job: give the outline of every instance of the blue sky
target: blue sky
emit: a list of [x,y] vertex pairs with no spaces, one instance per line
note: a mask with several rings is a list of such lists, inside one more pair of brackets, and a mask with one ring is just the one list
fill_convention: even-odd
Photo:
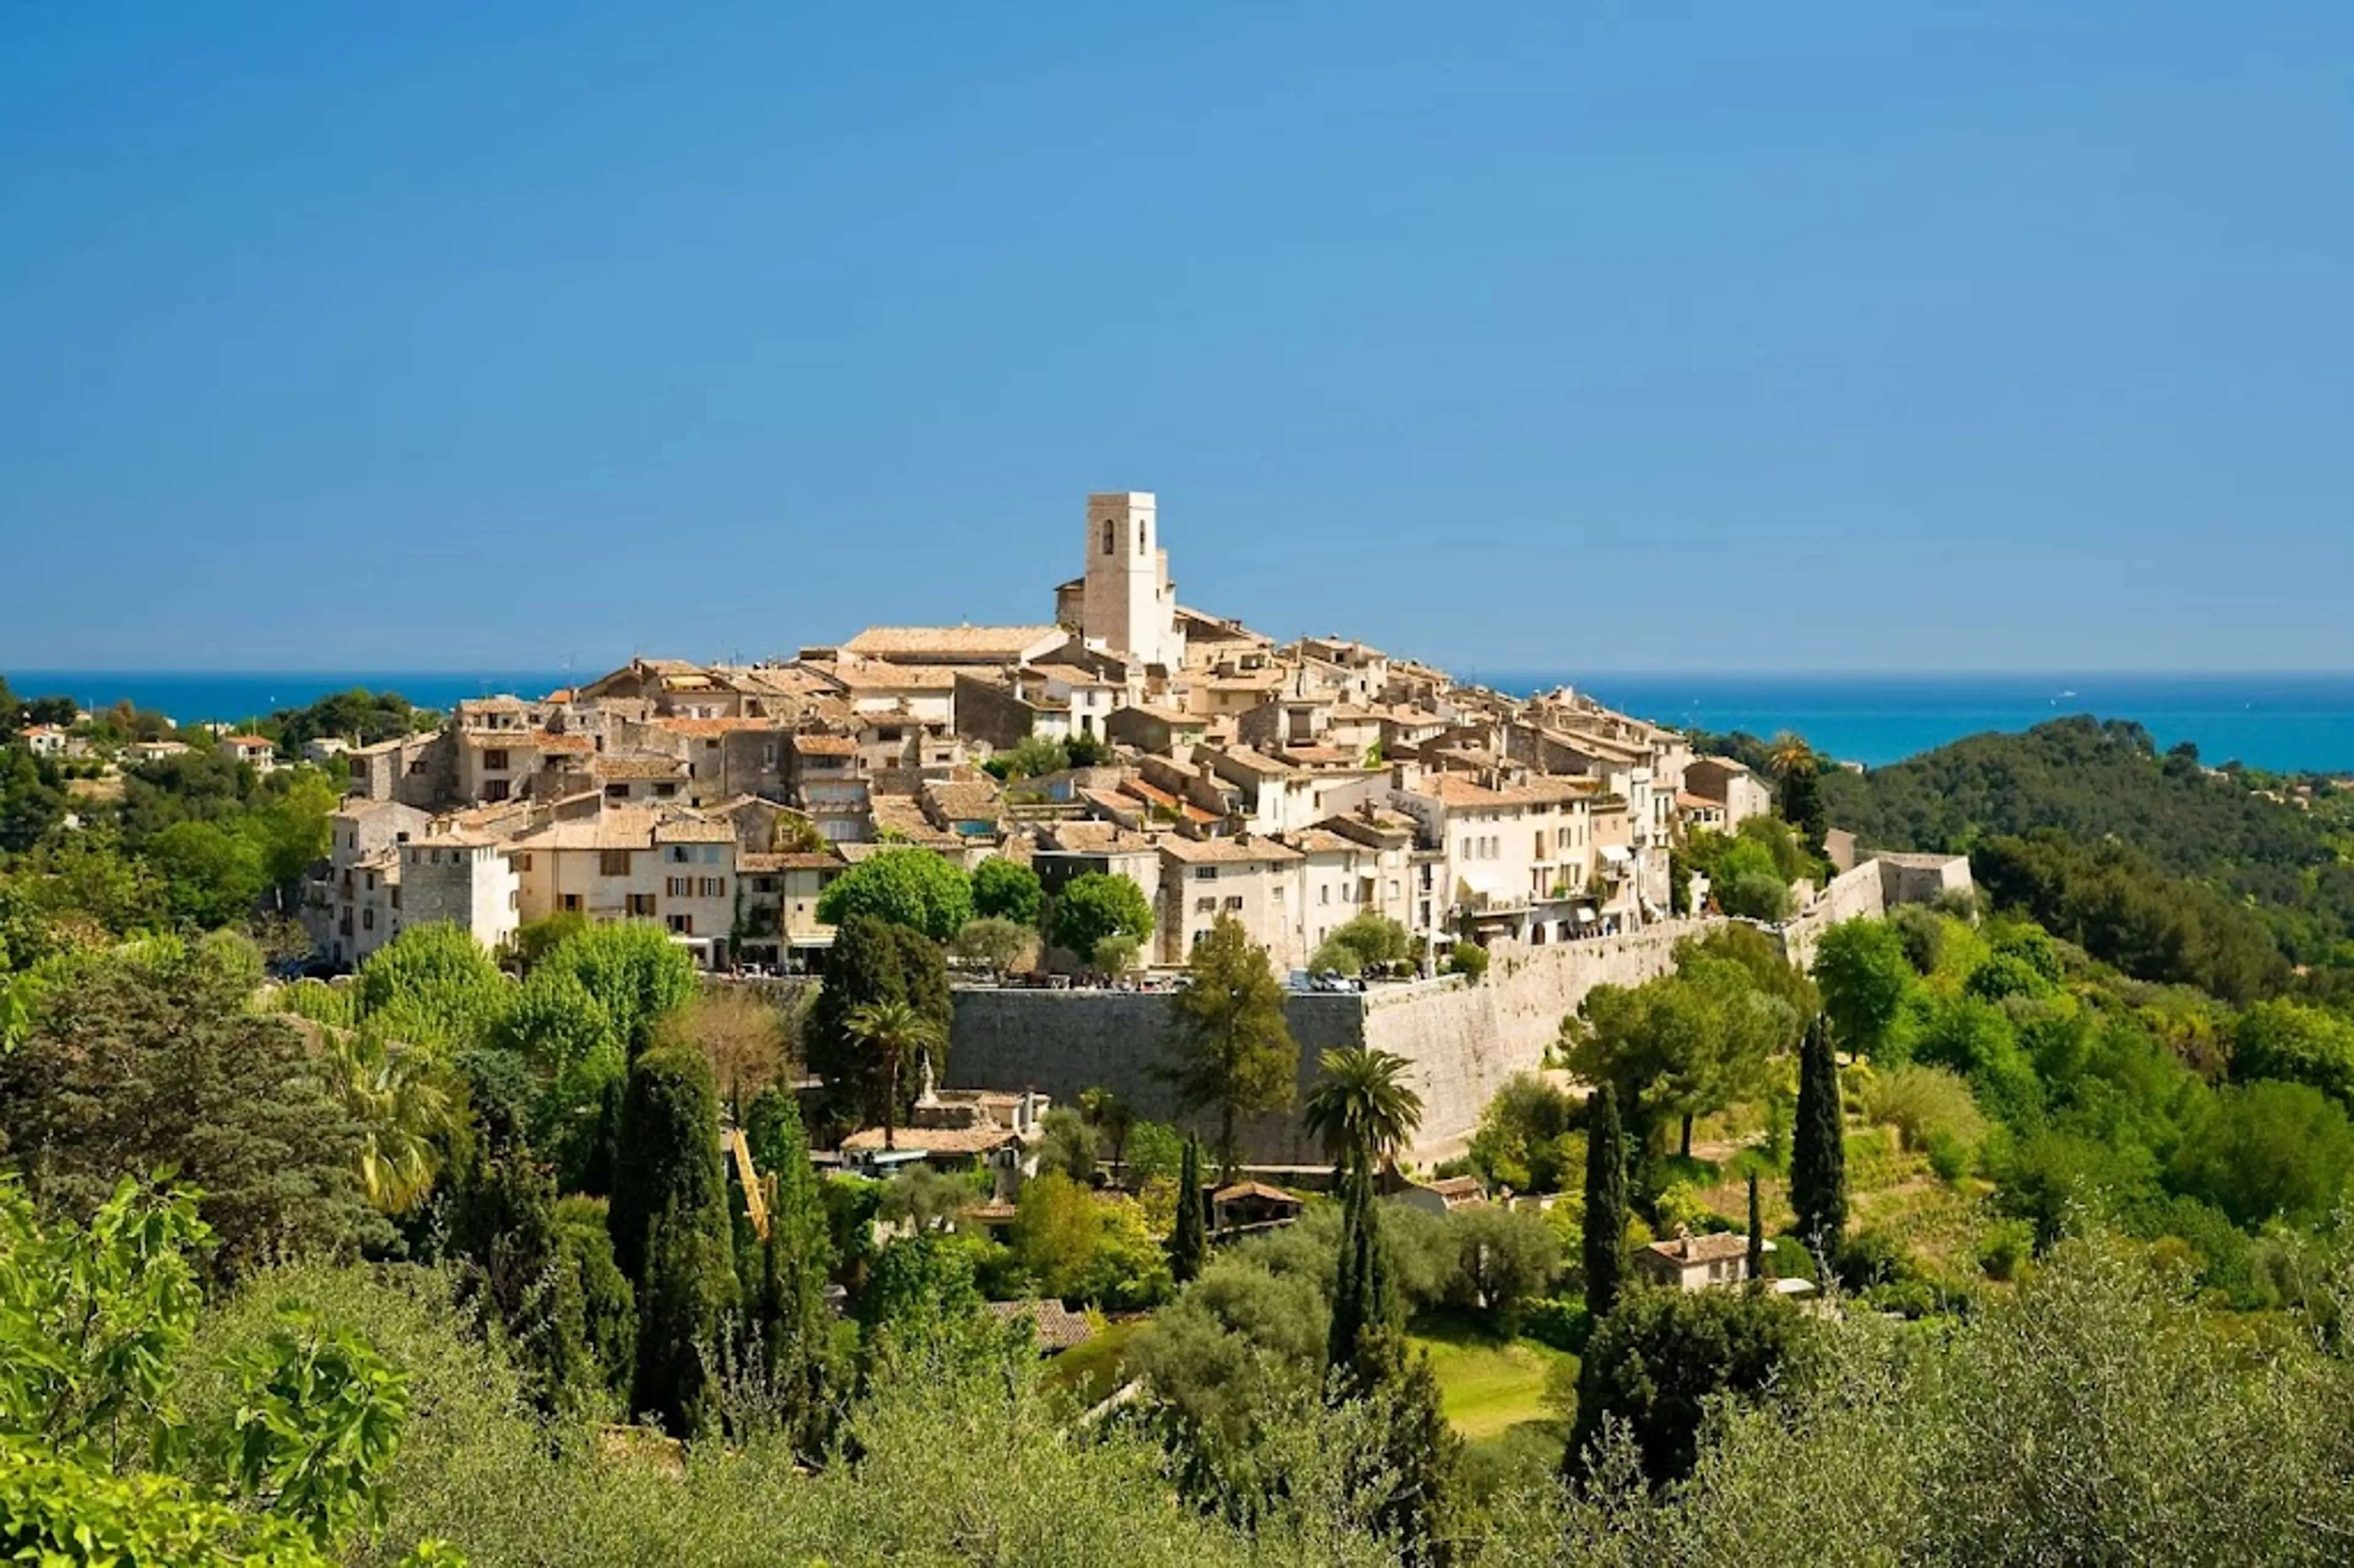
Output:
[[877,621],[1044,620],[1052,585],[1077,569],[1085,492],[1153,489],[1184,601],[1288,633],[1337,630],[1478,669],[2354,668],[2354,5],[2124,4],[1006,5],[129,4],[0,0],[0,667],[425,668],[782,652]]

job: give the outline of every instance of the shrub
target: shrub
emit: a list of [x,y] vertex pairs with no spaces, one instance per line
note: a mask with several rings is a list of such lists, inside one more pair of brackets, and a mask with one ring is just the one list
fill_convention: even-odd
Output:
[[1536,1300],[1523,1308],[1519,1328],[1523,1338],[1574,1355],[1583,1352],[1593,1330],[1593,1319],[1583,1301],[1567,1296]]
[[1931,1150],[1941,1141],[1972,1153],[1984,1138],[1988,1126],[1967,1083],[1954,1072],[1939,1066],[1909,1065],[1871,1076],[1862,1084],[1862,1111],[1869,1120],[1895,1127],[1906,1150]]
[[2002,1220],[1990,1226],[1978,1247],[1977,1260],[1982,1272],[1989,1278],[2006,1282],[2017,1280],[2033,1252],[2034,1234],[2031,1226],[2020,1220]]
[[1464,975],[1470,983],[1477,985],[1484,977],[1490,967],[1490,956],[1486,949],[1475,943],[1466,941],[1458,943],[1450,952],[1447,964],[1450,972]]

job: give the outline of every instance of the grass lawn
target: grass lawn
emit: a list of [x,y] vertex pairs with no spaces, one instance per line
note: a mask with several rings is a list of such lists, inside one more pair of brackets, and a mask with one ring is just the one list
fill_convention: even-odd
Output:
[[1567,1361],[1574,1377],[1575,1357],[1527,1340],[1499,1341],[1470,1325],[1444,1318],[1419,1321],[1409,1340],[1416,1349],[1426,1351],[1441,1389],[1443,1412],[1459,1435],[1468,1439],[1491,1438],[1524,1423],[1551,1421],[1555,1416],[1543,1399],[1549,1375],[1555,1366]]

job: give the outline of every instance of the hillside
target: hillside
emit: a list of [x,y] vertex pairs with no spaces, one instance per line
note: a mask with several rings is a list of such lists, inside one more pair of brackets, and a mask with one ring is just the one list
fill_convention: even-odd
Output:
[[1829,818],[1872,847],[1984,852],[1992,840],[2054,832],[2073,844],[2084,858],[2101,858],[2118,869],[2150,869],[2212,891],[2216,908],[2253,908],[2288,961],[2304,966],[2333,963],[2354,931],[2354,874],[2332,834],[2331,812],[2304,810],[2260,796],[2236,773],[2210,773],[2187,747],[2162,754],[2139,725],[2077,716],[2049,722],[2020,735],[1978,735],[1862,776],[1836,770],[1824,782]]

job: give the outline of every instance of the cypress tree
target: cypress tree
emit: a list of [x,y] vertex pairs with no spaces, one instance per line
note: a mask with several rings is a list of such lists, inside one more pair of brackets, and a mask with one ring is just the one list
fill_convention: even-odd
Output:
[[1797,832],[1809,853],[1819,861],[1827,855],[1828,818],[1818,764],[1810,759],[1791,765],[1781,782],[1779,814]]
[[838,1376],[831,1311],[823,1296],[835,1257],[827,1215],[797,1110],[790,1097],[771,1088],[757,1098],[749,1110],[748,1138],[769,1188],[769,1234],[759,1249],[757,1275],[748,1284],[752,1300],[752,1322],[761,1343],[763,1366],[779,1419],[799,1450],[807,1455],[820,1454],[830,1434],[832,1391]]
[[1829,1034],[1820,1018],[1808,1031],[1801,1047],[1799,1090],[1795,1121],[1791,1171],[1791,1197],[1800,1241],[1821,1258],[1839,1246],[1846,1218],[1843,1120],[1838,1069]]
[[1746,1266],[1747,1277],[1752,1283],[1762,1281],[1765,1277],[1764,1263],[1764,1241],[1758,1176],[1754,1170],[1749,1173],[1747,1187],[1748,1209],[1747,1224],[1748,1227]]
[[645,1281],[640,1291],[640,1329],[631,1404],[638,1413],[654,1417],[672,1436],[691,1439],[716,1425],[719,1393],[711,1372],[739,1298],[726,1209],[701,1210],[674,1195],[649,1227]]
[[634,1287],[640,1325],[631,1397],[633,1409],[657,1416],[674,1436],[688,1436],[707,1427],[716,1403],[706,1368],[738,1298],[727,1191],[721,1157],[717,1095],[708,1063],[694,1046],[649,1049],[631,1065],[624,1095],[608,1224],[617,1265]]
[[1624,1277],[1628,1202],[1624,1139],[1614,1090],[1606,1083],[1596,1086],[1587,1101],[1587,1138],[1583,1254],[1589,1316],[1597,1321],[1607,1315],[1617,1301]]
[[1402,1326],[1374,1199],[1374,1181],[1370,1170],[1361,1164],[1352,1167],[1344,1182],[1343,1223],[1328,1344],[1328,1368],[1342,1374],[1344,1393],[1351,1397],[1363,1395],[1384,1383],[1397,1369],[1390,1359],[1404,1348],[1394,1344]]
[[1190,1137],[1184,1143],[1182,1156],[1176,1215],[1169,1246],[1172,1277],[1182,1285],[1197,1277],[1207,1259],[1208,1243],[1201,1182],[1199,1141]]
[[675,1199],[689,1214],[716,1214],[722,1236],[730,1234],[726,1179],[722,1161],[717,1094],[710,1068],[700,1051],[691,1046],[672,1046],[648,1051],[631,1065],[619,1111],[609,1217],[617,1264],[634,1287],[642,1287],[646,1277],[650,1226]]

